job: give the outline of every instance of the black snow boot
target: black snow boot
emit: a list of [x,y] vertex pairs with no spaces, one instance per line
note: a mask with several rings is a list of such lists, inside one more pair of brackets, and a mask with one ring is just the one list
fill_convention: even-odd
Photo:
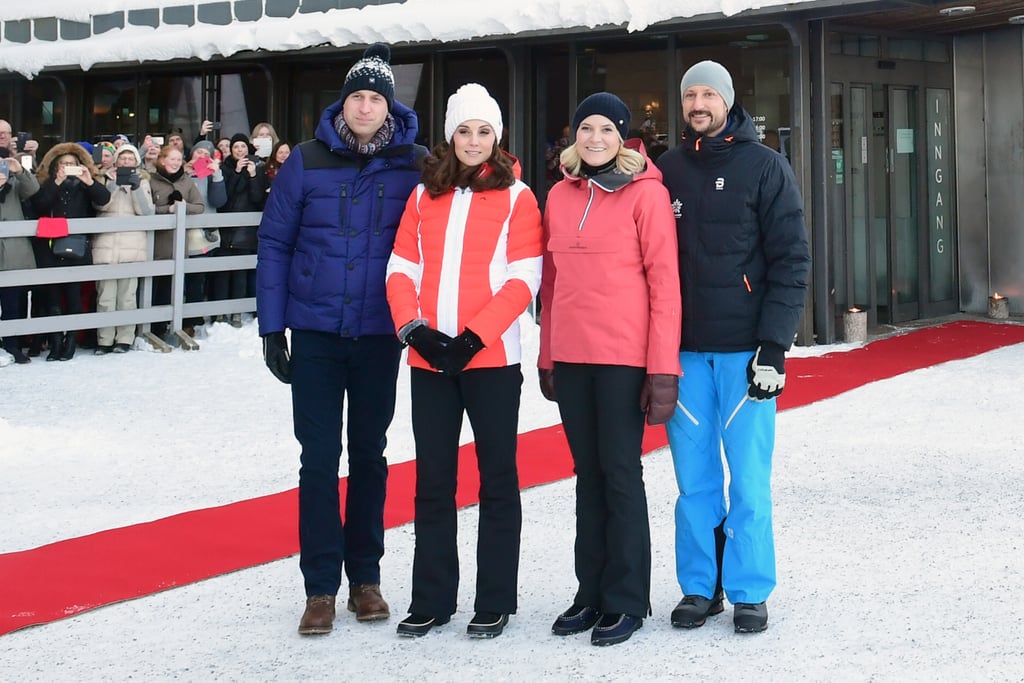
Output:
[[30,360],[23,352],[21,346],[21,337],[9,336],[3,339],[3,348],[13,356],[15,363],[20,364],[26,364],[30,362]]
[[62,346],[62,339],[63,337],[61,333],[52,333],[47,336],[47,342],[49,350],[49,353],[46,359],[48,361],[56,361],[61,358]]
[[60,360],[64,361],[72,359],[75,353],[77,346],[77,333],[73,331],[65,333],[63,343]]
[[734,629],[736,633],[755,633],[765,631],[768,625],[768,614],[766,603],[762,602],[757,604],[743,603],[736,603],[734,606]]

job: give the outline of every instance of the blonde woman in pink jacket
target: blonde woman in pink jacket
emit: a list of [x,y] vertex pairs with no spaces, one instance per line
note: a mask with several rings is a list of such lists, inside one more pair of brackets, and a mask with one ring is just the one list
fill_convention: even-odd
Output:
[[631,112],[617,96],[602,91],[582,100],[571,122],[574,143],[560,155],[564,177],[549,193],[544,216],[545,250],[541,291],[541,343],[538,364],[542,391],[547,399],[557,402],[575,466],[577,481],[575,564],[579,587],[571,606],[556,618],[551,631],[562,636],[590,631],[593,645],[613,645],[629,639],[650,612],[650,531],[640,458],[645,416],[648,424],[664,424],[673,414],[678,389],[681,310],[675,220],[660,173],[643,151],[625,146]]

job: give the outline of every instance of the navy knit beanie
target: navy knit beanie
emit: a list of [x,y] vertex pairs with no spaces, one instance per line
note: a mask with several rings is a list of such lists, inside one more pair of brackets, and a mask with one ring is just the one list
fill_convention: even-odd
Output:
[[361,90],[370,90],[380,94],[386,98],[389,110],[393,107],[394,99],[394,78],[390,63],[390,49],[386,44],[376,43],[365,50],[363,56],[348,72],[341,93],[342,102],[352,93]]
[[612,121],[623,140],[626,140],[631,116],[628,108],[622,100],[613,94],[606,92],[598,92],[587,97],[580,103],[572,119],[573,133],[577,130],[583,120],[592,115],[597,114],[601,115]]
[[236,142],[245,142],[248,148],[248,155],[254,155],[256,151],[255,146],[251,142],[245,133],[235,133],[230,139],[230,144],[232,148]]

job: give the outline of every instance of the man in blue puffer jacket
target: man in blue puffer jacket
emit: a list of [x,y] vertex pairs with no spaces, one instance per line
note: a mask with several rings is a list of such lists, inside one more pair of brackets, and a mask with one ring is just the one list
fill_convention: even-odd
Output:
[[[683,371],[678,394],[678,408],[667,426],[679,491],[676,507],[677,577],[684,595],[670,617],[674,627],[700,627],[708,616],[723,612],[723,591],[734,607],[734,629],[741,633],[761,632],[768,627],[766,600],[776,584],[770,477],[775,430],[776,400],[785,383],[784,357],[794,338],[804,304],[810,261],[801,197],[787,160],[759,142],[751,118],[735,101],[731,75],[721,64],[705,60],[688,69],[680,83],[685,127],[681,145],[661,156],[657,163],[670,194],[677,222],[683,314],[680,361]],[[724,492],[723,450],[730,475],[728,506]]]
[[[380,592],[380,560],[384,551],[383,513],[388,467],[383,455],[387,429],[394,415],[397,376],[401,350],[385,295],[385,271],[406,200],[420,179],[419,162],[427,151],[414,143],[419,128],[416,113],[395,100],[389,47],[378,43],[370,47],[348,73],[339,100],[323,111],[313,140],[299,144],[279,171],[270,193],[258,232],[257,309],[266,365],[280,381],[291,384],[294,432],[301,446],[299,482],[300,564],[308,600],[298,630],[303,636],[331,632],[343,565],[349,584],[348,608],[360,622],[389,618],[389,609]],[[344,515],[339,514],[338,478],[341,450],[342,410],[347,396],[348,483]],[[284,330],[291,329],[291,353]]]

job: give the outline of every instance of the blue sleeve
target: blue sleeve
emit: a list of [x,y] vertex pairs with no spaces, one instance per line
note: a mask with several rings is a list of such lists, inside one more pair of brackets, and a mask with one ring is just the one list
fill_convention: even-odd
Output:
[[285,330],[285,314],[288,298],[288,282],[292,259],[301,226],[304,200],[303,174],[304,168],[301,149],[297,146],[277,174],[258,229],[257,292],[257,305],[260,336]]

